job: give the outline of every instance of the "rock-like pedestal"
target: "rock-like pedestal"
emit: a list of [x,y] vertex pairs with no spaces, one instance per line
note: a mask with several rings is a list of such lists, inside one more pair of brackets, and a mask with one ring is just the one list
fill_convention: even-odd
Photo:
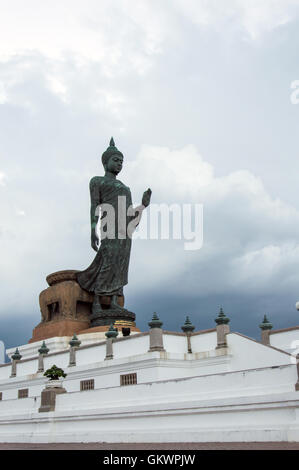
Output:
[[32,339],[28,342],[33,342],[57,336],[70,336],[80,331],[89,327],[90,321],[90,315],[93,299],[93,295],[81,289],[76,280],[76,271],[72,270],[67,270],[54,273],[47,276],[47,280],[49,287],[40,293],[39,299],[41,314],[41,321],[34,329]]
[[[102,331],[106,331],[113,322],[118,329],[129,328],[136,331],[135,324],[135,314],[123,308],[110,308],[111,297],[106,296],[100,297],[100,312],[96,312],[93,308],[94,295],[81,288],[76,279],[77,270],[64,270],[48,275],[47,280],[49,287],[40,293],[39,299],[41,314],[41,322],[34,328],[32,338],[28,341],[30,343],[39,341],[54,337],[71,336],[82,333],[94,332],[95,327],[103,329]],[[117,300],[120,307],[124,306],[124,296],[119,296]]]
[[41,405],[38,411],[41,412],[46,412],[53,411],[55,410],[56,400],[56,395],[66,393],[66,391],[59,382],[60,381],[53,381],[47,384],[45,389],[41,392]]
[[104,310],[102,314],[93,313],[91,316],[91,327],[102,326],[109,326],[112,324],[121,326],[126,327],[131,327],[135,326],[135,314],[125,309],[119,310],[121,309],[110,309]]

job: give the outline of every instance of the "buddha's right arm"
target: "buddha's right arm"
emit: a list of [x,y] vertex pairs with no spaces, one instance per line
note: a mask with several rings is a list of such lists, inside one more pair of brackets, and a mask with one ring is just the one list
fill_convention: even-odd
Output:
[[99,216],[95,215],[94,216],[96,209],[97,206],[96,206],[92,204],[91,205],[90,215],[91,223],[91,232],[93,232],[95,231],[97,226]]
[[91,229],[95,231],[97,224],[99,218],[99,214],[97,209],[100,203],[100,194],[99,181],[99,177],[93,177],[90,181],[90,200],[91,202],[90,211]]
[[97,251],[98,239],[97,232],[96,234],[96,229],[99,217],[98,208],[100,202],[99,177],[95,177],[91,179],[90,184],[90,193],[91,205],[90,210],[91,232],[91,243],[94,250]]

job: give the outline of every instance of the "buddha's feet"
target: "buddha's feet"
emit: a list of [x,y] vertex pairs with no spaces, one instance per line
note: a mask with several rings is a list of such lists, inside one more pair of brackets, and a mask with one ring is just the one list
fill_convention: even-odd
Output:
[[119,324],[123,324],[129,326],[135,326],[135,314],[125,308],[120,306],[117,301],[117,295],[111,297],[110,307],[105,308],[101,305],[99,296],[95,296],[94,301],[92,307],[92,313],[90,317],[91,327],[100,326],[104,326],[109,325],[116,322]]
[[109,310],[120,310],[124,312],[127,312],[127,309],[123,308],[125,307],[120,306],[118,302],[117,301],[117,296],[115,295],[114,294],[111,298],[110,306]]

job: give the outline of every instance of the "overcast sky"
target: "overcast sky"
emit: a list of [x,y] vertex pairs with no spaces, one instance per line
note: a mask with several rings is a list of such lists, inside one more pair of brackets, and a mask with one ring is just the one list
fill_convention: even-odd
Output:
[[90,244],[88,183],[92,176],[104,174],[100,158],[112,135],[125,157],[124,170],[118,177],[131,188],[134,201],[139,204],[144,190],[151,186],[153,203],[202,203],[204,208],[204,242],[201,251],[184,251],[184,241],[135,240],[131,256],[129,283],[125,290],[126,306],[137,314],[137,326],[144,330],[154,311],[158,312],[167,330],[179,330],[187,314],[198,329],[214,327],[220,304],[231,319],[231,329],[258,338],[258,325],[266,312],[276,329],[299,324],[295,303],[299,298],[299,207],[298,184],[299,167],[298,148],[299,104],[292,103],[292,83],[299,78],[299,0],[113,0],[43,0],[0,0],[0,294],[0,335],[7,347],[26,343],[31,336],[31,330],[40,320],[38,294],[47,286],[45,278],[49,273],[64,269],[85,269],[95,256]]

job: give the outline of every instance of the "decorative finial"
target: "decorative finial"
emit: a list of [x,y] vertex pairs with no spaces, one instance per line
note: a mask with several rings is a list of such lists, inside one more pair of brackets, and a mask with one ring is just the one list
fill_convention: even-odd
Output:
[[152,319],[148,324],[150,328],[162,328],[160,327],[164,324],[163,323],[159,318],[156,312],[154,312],[153,315]]
[[181,328],[184,333],[189,333],[194,332],[192,331],[196,328],[195,327],[192,323],[189,318],[189,316],[186,316],[186,319],[184,324]]
[[110,142],[109,146],[110,144],[110,147],[115,147],[115,143],[113,137],[111,137]]
[[227,324],[231,321],[230,320],[224,313],[222,307],[220,307],[220,310],[218,316],[215,320],[215,322],[218,324],[216,325]]
[[49,350],[46,345],[44,340],[42,344],[42,345],[38,350],[39,353],[42,354],[46,354],[50,351]]
[[262,330],[269,330],[273,328],[273,327],[272,323],[268,320],[266,315],[264,315],[264,318],[262,322],[259,326]]
[[81,342],[77,337],[75,333],[72,338],[69,342],[69,345],[72,347],[79,347],[81,343]]
[[23,357],[22,356],[19,351],[17,347],[15,351],[15,353],[10,357],[14,360],[19,360]]
[[114,339],[115,338],[118,336],[118,331],[116,327],[115,329],[112,322],[109,329],[109,330],[105,332],[105,336],[109,339],[110,338]]

